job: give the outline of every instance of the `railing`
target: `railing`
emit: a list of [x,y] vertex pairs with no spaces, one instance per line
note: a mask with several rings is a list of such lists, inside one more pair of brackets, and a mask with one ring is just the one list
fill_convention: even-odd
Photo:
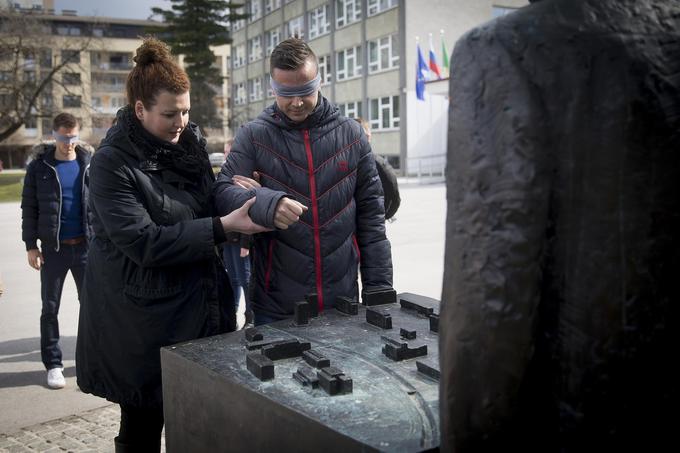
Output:
[[98,63],[93,63],[91,67],[94,71],[98,70],[105,71],[114,70],[127,71],[132,69],[132,63],[119,63],[101,62]]
[[115,84],[97,83],[93,83],[91,88],[92,92],[116,92],[125,93],[125,84]]
[[105,114],[116,114],[121,107],[113,107],[109,106],[105,107],[99,106],[94,106],[93,109],[96,113]]
[[433,155],[407,158],[407,171],[405,176],[408,178],[415,178],[418,183],[423,183],[428,182],[432,183],[444,181],[446,176],[446,155],[445,153]]

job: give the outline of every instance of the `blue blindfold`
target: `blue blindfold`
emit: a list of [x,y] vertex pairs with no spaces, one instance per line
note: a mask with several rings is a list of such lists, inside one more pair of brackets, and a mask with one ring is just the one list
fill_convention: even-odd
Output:
[[270,76],[270,85],[273,91],[277,96],[288,97],[305,97],[314,94],[320,86],[321,79],[319,73],[315,78],[302,85],[296,86],[286,86],[278,83]]
[[79,138],[79,136],[78,135],[70,136],[58,134],[56,131],[52,131],[54,132],[52,133],[55,138],[55,140],[61,143],[68,144],[72,144],[77,142]]

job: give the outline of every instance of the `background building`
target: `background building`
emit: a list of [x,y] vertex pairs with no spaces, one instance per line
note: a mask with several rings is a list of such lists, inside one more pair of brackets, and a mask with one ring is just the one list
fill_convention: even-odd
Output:
[[430,33],[437,61],[442,65],[442,39],[449,55],[456,40],[465,32],[475,26],[528,4],[528,0],[504,0],[496,4],[491,0],[250,0],[245,3],[245,9],[252,17],[232,24],[232,103],[230,124],[232,131],[255,117],[274,100],[269,84],[269,56],[275,45],[283,39],[296,35],[306,40],[319,58],[323,94],[338,106],[347,117],[365,117],[372,125],[372,146],[375,152],[386,156],[395,168],[400,168],[402,173],[433,172],[443,173],[446,145],[446,117],[448,105],[448,73],[443,73],[442,78],[427,82],[425,101],[417,100],[415,91],[417,59],[416,45],[417,37],[427,62]]
[[[65,10],[59,15],[33,1],[20,6],[23,13],[36,15],[48,26],[44,51],[32,61],[24,60],[25,76],[37,77],[44,71],[48,71],[66,55],[73,56],[73,48],[87,48],[76,56],[74,61],[56,75],[54,80],[41,95],[36,115],[8,139],[0,143],[0,157],[6,169],[24,167],[30,148],[41,140],[50,138],[52,130],[52,118],[57,112],[67,111],[79,118],[81,125],[81,138],[96,146],[111,126],[117,111],[127,103],[125,88],[127,75],[133,66],[133,57],[136,49],[141,43],[140,37],[163,25],[156,21],[79,16],[73,11]],[[216,54],[215,65],[220,67],[224,81],[214,99],[223,118],[223,129],[207,129],[210,150],[222,151],[229,132],[227,127],[229,46],[224,45],[213,49]],[[20,7],[11,2],[15,10]]]

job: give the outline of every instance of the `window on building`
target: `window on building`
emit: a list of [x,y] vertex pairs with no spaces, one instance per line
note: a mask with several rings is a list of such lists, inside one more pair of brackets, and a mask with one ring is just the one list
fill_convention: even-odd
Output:
[[123,70],[128,70],[133,67],[132,62],[132,55],[127,53],[112,53],[108,55],[108,66],[110,69]]
[[246,90],[244,81],[233,85],[234,101],[234,105],[242,105],[246,103]]
[[23,76],[23,81],[31,84],[36,83],[37,77],[36,71],[32,70],[28,70],[30,71],[24,71]]
[[42,118],[41,121],[42,136],[47,136],[51,135],[53,127],[53,120],[50,118]]
[[6,71],[0,71],[0,82],[7,82],[13,80],[13,73],[10,71],[4,70]]
[[40,57],[40,66],[43,68],[51,68],[52,66],[52,50],[50,49],[41,49],[39,59]]
[[64,36],[70,35],[71,36],[80,36],[81,34],[81,30],[79,27],[71,25],[63,25],[57,27],[57,34]]
[[253,62],[261,59],[263,55],[262,56],[261,36],[258,35],[248,40],[248,61]]
[[63,107],[66,108],[80,108],[81,106],[81,96],[77,95],[64,95],[62,100],[63,102]]
[[246,59],[245,55],[246,51],[245,44],[242,44],[235,47],[234,51],[233,60],[234,68],[238,68],[246,64]]
[[117,110],[123,107],[127,104],[127,101],[125,97],[119,96],[115,96],[111,98],[111,108]]
[[398,0],[368,0],[367,5],[367,15],[372,16],[380,13],[394,7],[398,6]]
[[514,7],[510,7],[498,6],[494,5],[493,7],[492,5],[492,18],[495,18],[503,16],[512,12],[516,11],[518,8]]
[[303,40],[304,36],[304,16],[301,16],[294,18],[289,21],[285,23],[286,38],[293,37],[297,37]]
[[247,22],[251,23],[261,18],[262,17],[261,0],[252,0],[248,2],[248,12],[250,15]]
[[326,55],[318,58],[318,68],[321,80],[322,85],[328,84],[332,81],[331,60],[331,55]]
[[338,81],[347,79],[361,75],[362,71],[361,61],[362,61],[360,45],[355,47],[346,49],[337,52],[337,59],[336,63],[337,71],[337,79]]
[[271,55],[271,53],[276,46],[281,40],[281,32],[280,27],[276,27],[265,32],[265,43],[266,49],[265,51],[267,58]]
[[92,31],[92,35],[96,37],[103,37],[104,35],[104,30],[101,28],[94,28]]
[[26,51],[23,56],[24,60],[23,61],[23,65],[24,69],[35,69],[36,65],[36,57],[34,52],[30,51]]
[[360,101],[355,101],[339,104],[338,104],[341,114],[346,117],[353,118],[357,118],[361,116],[361,112],[362,102]]
[[336,0],[336,26],[340,28],[360,20],[361,18],[361,0]]
[[368,42],[368,46],[369,56],[368,54],[369,73],[375,72],[398,67],[399,63],[398,44],[398,38],[396,34],[395,35],[384,37],[374,40]]
[[[246,19],[240,19],[231,23],[231,27],[232,31],[237,31],[245,27],[246,23]],[[242,7],[237,10],[237,14],[243,14],[244,10]]]
[[388,96],[390,97],[385,97],[370,99],[369,110],[370,125],[373,130],[386,130],[399,128],[399,96]]
[[1,93],[0,96],[0,109],[8,109],[12,107],[14,99],[14,95],[6,93]]
[[62,50],[61,53],[62,60],[63,62],[74,63],[80,63],[80,52],[77,50]]
[[49,89],[45,88],[46,92],[42,93],[40,97],[40,106],[42,111],[45,112],[50,112],[53,107],[53,98],[51,94],[51,86]]
[[249,102],[253,102],[257,101],[262,100],[262,79],[259,77],[248,80],[248,92]]
[[264,14],[268,14],[277,9],[280,8],[281,4],[281,0],[265,0],[264,7]]
[[24,135],[29,136],[33,136],[33,137],[37,136],[38,130],[37,132],[38,124],[38,118],[32,115],[27,117],[24,123]]
[[309,33],[309,40],[326,34],[330,31],[329,8],[328,3],[312,10],[308,13]]
[[68,72],[63,74],[63,84],[66,85],[80,85],[81,83],[81,74],[79,73],[70,73]]
[[91,102],[92,108],[98,111],[101,111],[102,107],[103,107],[102,98],[98,96],[92,96],[91,98]]

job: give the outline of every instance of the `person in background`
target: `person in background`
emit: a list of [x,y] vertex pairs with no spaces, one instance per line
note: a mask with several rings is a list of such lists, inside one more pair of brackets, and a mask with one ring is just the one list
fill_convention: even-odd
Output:
[[[225,268],[229,276],[232,288],[234,292],[234,304],[237,314],[239,306],[241,294],[243,291],[245,304],[245,324],[248,328],[253,322],[253,314],[251,306],[248,287],[250,278],[250,263],[249,250],[252,239],[251,236],[237,233],[227,233],[227,240],[223,245],[223,251],[222,255]],[[233,143],[233,139],[229,139],[225,144],[225,158],[228,157],[231,147]]]
[[68,270],[72,274],[80,300],[87,253],[87,198],[86,183],[92,148],[79,140],[79,123],[71,113],[60,113],[53,120],[53,142],[39,144],[33,150],[31,163],[27,167],[22,194],[22,238],[26,246],[28,264],[34,269],[40,271],[42,306],[40,321],[40,345],[42,362],[47,370],[47,386],[57,390],[65,386],[59,330],[58,315],[63,287]]
[[203,138],[197,125],[189,122],[190,82],[185,72],[175,62],[167,45],[154,38],[146,38],[136,52],[135,66],[128,76],[126,86],[128,105],[118,111],[116,125],[110,129],[92,160],[90,184],[93,238],[88,258],[76,351],[78,385],[83,390],[121,405],[120,432],[114,440],[116,452],[159,452],[163,422],[160,347],[235,329],[233,294],[215,247],[224,242],[226,232],[258,233],[267,230],[251,222],[248,211],[256,199],[246,200],[240,208],[223,217],[213,216],[211,193],[214,177]]
[[[376,166],[383,190],[384,198],[385,216],[386,220],[393,221],[397,219],[394,216],[399,208],[401,200],[398,185],[397,175],[394,169],[385,157],[374,153]],[[362,127],[370,144],[371,136],[370,124],[361,117],[354,118]]]
[[[319,311],[333,307],[337,295],[358,299],[358,271],[360,266],[363,290],[392,288],[391,248],[385,233],[385,218],[381,187],[370,146],[358,123],[340,115],[339,110],[321,94],[317,59],[311,48],[300,38],[288,38],[277,45],[270,57],[271,83],[276,99],[274,104],[264,110],[258,118],[239,129],[229,156],[218,177],[214,192],[218,212],[224,214],[239,209],[246,200],[256,195],[257,199],[251,211],[254,221],[276,230],[254,236],[253,252],[252,301],[256,325],[292,317],[295,302],[305,300],[305,296],[315,292]],[[253,181],[254,171],[259,177],[259,183],[244,187],[243,180]]]

